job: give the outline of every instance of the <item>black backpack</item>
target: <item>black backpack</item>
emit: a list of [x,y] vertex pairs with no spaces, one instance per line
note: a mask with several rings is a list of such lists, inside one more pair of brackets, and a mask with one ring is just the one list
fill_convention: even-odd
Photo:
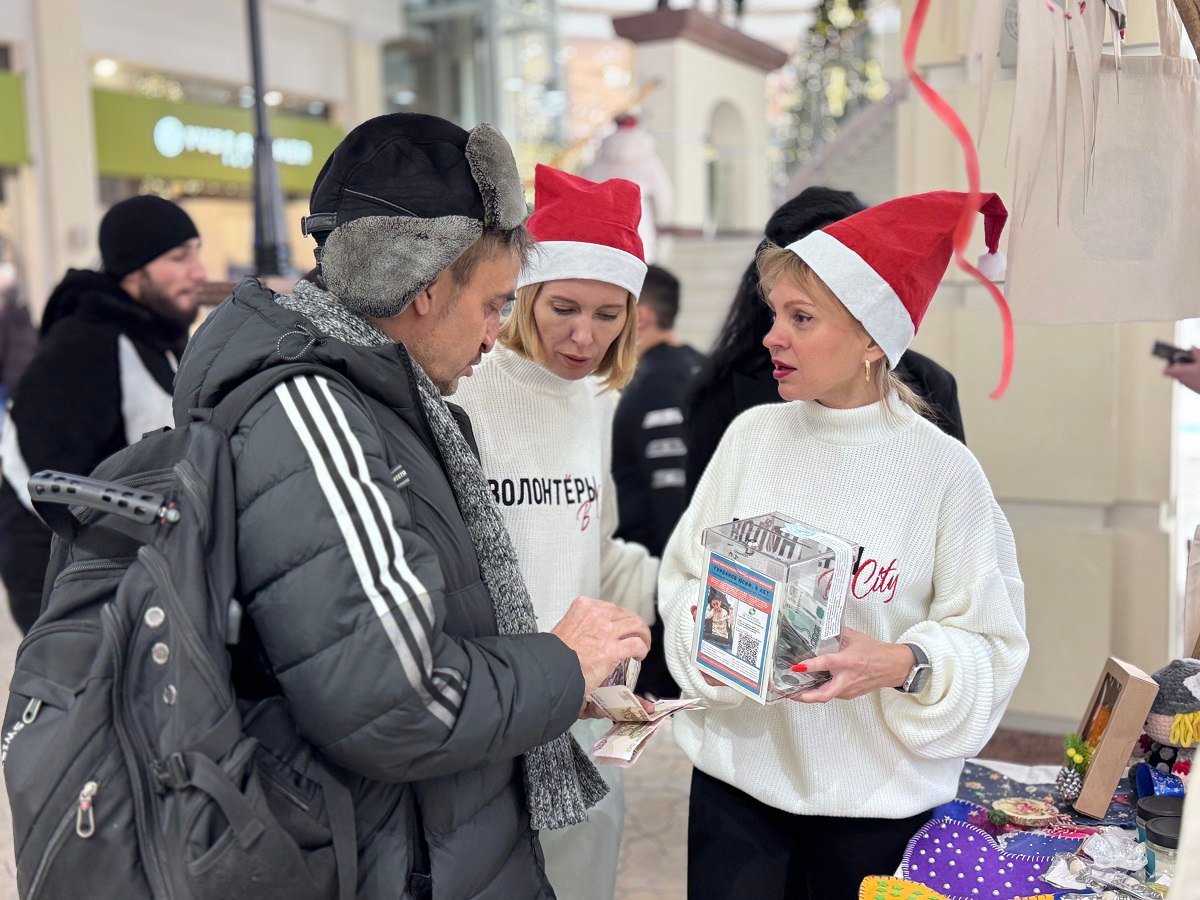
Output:
[[234,697],[229,646],[236,643],[241,609],[236,597],[235,498],[229,438],[251,405],[285,379],[315,373],[354,387],[327,367],[297,364],[271,368],[246,381],[212,410],[194,410],[184,426],[153,433],[103,462],[90,479],[46,471],[30,480],[30,494],[55,535],[41,617],[18,649],[0,750],[12,814],[19,894],[24,899],[77,897],[195,900],[351,900],[356,893],[357,863],[353,804],[349,792],[295,731],[280,696],[252,704]]

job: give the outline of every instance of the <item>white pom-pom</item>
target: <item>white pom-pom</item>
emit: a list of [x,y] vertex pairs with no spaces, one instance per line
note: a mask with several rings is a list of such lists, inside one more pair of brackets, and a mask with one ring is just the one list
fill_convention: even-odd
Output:
[[1007,265],[1007,259],[1002,250],[994,253],[986,253],[979,257],[977,267],[983,276],[992,281],[1004,281]]

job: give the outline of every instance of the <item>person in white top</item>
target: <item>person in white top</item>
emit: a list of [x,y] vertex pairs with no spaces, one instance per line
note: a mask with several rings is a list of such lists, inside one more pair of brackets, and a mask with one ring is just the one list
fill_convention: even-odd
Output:
[[[515,303],[501,330],[498,345],[460,385],[454,400],[467,411],[475,429],[483,469],[512,538],[539,624],[551,628],[577,595],[603,597],[652,619],[659,562],[641,546],[616,539],[616,493],[611,474],[611,436],[618,389],[628,381],[636,363],[636,302],[646,270],[637,233],[640,204],[637,185],[617,179],[598,184],[540,165],[535,171],[535,211],[526,225],[540,243],[519,280]],[[611,790],[580,825],[540,832],[548,878],[559,897],[569,900],[613,900],[625,804],[619,769],[601,767]],[[587,752],[611,723],[604,719],[581,719],[571,730]]]
[[[952,232],[966,205],[966,194],[942,192],[894,200],[828,226],[787,247],[764,250],[758,264],[775,322],[764,341],[784,403],[753,408],[733,421],[664,553],[659,592],[668,667],[686,695],[704,697],[709,709],[675,717],[676,740],[695,767],[690,798],[688,895],[691,900],[744,897],[802,900],[854,900],[863,877],[894,873],[908,841],[936,806],[954,798],[963,761],[981,750],[1000,720],[1027,660],[1023,590],[1011,531],[973,454],[920,415],[921,403],[891,371],[908,345],[949,262]],[[863,546],[863,556],[849,587],[840,651],[806,661],[807,670],[832,675],[821,687],[763,706],[704,676],[692,663],[695,607],[702,602],[704,528],[777,510]],[[994,252],[1006,212],[996,195],[983,195],[988,245]]]

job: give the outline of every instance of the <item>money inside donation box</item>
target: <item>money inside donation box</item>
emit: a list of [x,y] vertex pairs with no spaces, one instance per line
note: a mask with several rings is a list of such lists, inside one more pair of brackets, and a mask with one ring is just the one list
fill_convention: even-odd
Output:
[[843,611],[861,547],[837,536],[821,532],[791,517],[775,512],[707,528],[701,541],[709,551],[697,607],[693,644],[695,664],[705,673],[763,704],[815,687],[828,680],[828,673],[805,673],[792,670],[795,664],[839,649]]

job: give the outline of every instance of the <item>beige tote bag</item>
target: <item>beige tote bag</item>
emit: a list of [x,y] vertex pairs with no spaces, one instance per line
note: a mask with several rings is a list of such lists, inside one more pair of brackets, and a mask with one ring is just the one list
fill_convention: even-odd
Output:
[[1067,100],[1066,156],[1060,212],[1056,187],[1056,139],[1048,133],[1033,193],[1023,218],[1018,210],[1010,221],[1006,293],[1018,322],[1055,324],[1172,320],[1200,316],[1200,62],[1182,57],[1183,26],[1173,0],[1157,0],[1162,56],[1123,56],[1119,73],[1111,55],[1101,61],[1098,115],[1090,181],[1073,53]]

